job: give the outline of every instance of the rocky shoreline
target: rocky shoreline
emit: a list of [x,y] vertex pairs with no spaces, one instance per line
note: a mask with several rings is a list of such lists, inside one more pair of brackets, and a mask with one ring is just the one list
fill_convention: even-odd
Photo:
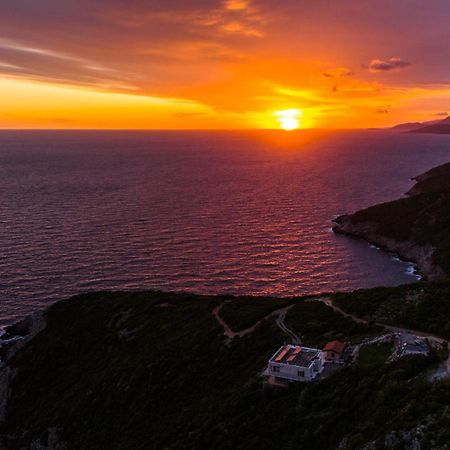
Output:
[[377,222],[366,222],[354,223],[351,215],[342,215],[333,220],[334,225],[332,229],[335,233],[342,234],[351,237],[362,239],[368,243],[384,250],[395,254],[402,260],[413,263],[416,267],[417,273],[427,280],[434,281],[444,278],[446,275],[445,271],[433,261],[434,247],[430,245],[420,245],[412,241],[396,241],[396,240],[377,233]]
[[401,199],[370,207],[352,214],[339,216],[333,220],[333,232],[361,239],[384,250],[394,253],[401,259],[412,263],[416,265],[418,273],[428,280],[433,281],[441,279],[449,275],[448,267],[444,267],[440,264],[448,252],[448,243],[446,237],[446,232],[450,225],[450,217],[447,210],[448,200],[450,193],[450,163],[432,169],[412,179],[417,182]]

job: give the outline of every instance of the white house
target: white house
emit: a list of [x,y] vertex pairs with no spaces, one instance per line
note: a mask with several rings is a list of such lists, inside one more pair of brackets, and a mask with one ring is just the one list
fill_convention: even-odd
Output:
[[288,381],[310,381],[323,371],[323,365],[321,357],[321,351],[317,349],[292,345],[284,345],[270,358],[267,369],[264,373],[265,376]]

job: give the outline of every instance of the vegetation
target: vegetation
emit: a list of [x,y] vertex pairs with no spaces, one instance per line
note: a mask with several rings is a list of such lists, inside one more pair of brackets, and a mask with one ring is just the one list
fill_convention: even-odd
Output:
[[446,163],[430,170],[421,176],[417,177],[417,182],[413,188],[412,191],[416,193],[429,193],[445,191],[450,190],[450,177],[448,176],[450,172],[450,163]]
[[450,228],[450,164],[445,164],[434,169],[419,177],[419,181],[411,191],[411,196],[394,201],[377,205],[357,212],[351,216],[351,223],[357,224],[370,222],[375,225],[375,232],[380,236],[402,242],[409,242],[419,245],[428,245],[434,248],[432,259],[435,265],[443,269],[446,273],[450,275],[450,236],[448,232]]
[[262,318],[279,309],[287,306],[298,301],[298,299],[292,298],[257,297],[221,297],[226,300],[220,312],[221,317],[224,319],[233,331],[238,331],[249,327]]
[[[223,449],[337,449],[358,449],[373,441],[379,448],[386,448],[386,439],[391,443],[387,448],[404,448],[404,443],[417,437],[424,448],[448,449],[450,438],[450,387],[448,383],[427,384],[422,375],[436,363],[436,356],[408,358],[389,364],[381,364],[386,352],[370,350],[380,364],[357,364],[343,368],[322,381],[305,384],[295,384],[284,390],[265,390],[259,375],[267,360],[286,338],[271,316],[251,334],[226,342],[222,329],[211,312],[226,299],[221,297],[149,293],[102,293],[79,296],[55,305],[48,311],[48,326],[15,355],[9,363],[16,371],[7,407],[7,419],[0,430],[8,449],[30,448],[32,441],[46,445],[50,430],[56,430],[58,441],[69,449]],[[337,315],[322,303],[300,303],[290,310],[287,320],[290,326],[316,344],[327,338],[325,328],[330,327],[330,337],[358,337],[377,330],[351,323]],[[242,317],[254,314],[249,312],[268,299],[255,299],[255,305],[242,301]],[[266,312],[251,316],[258,321]],[[239,314],[237,297],[233,306]]]
[[153,448],[214,448],[221,437],[229,433],[226,413],[230,413],[242,402],[251,406],[250,397],[261,390],[259,373],[283,337],[275,324],[269,322],[258,328],[251,339],[244,338],[233,341],[232,346],[225,346],[221,328],[210,311],[218,304],[216,298],[150,293],[146,294],[102,294],[81,296],[52,306],[48,315],[48,327],[10,362],[17,371],[8,405],[8,419],[3,429],[4,434],[25,435],[8,448],[22,448],[33,438],[46,438],[48,427],[54,427],[61,431],[61,439],[74,449],[93,448],[124,449]]
[[384,364],[388,359],[391,355],[393,351],[393,344],[385,342],[375,344],[365,345],[361,348],[358,354],[356,361],[356,365],[361,368],[370,368]]
[[345,311],[375,322],[381,322],[401,326],[415,330],[429,332],[450,340],[450,281],[429,283],[419,283],[397,287],[387,288],[378,288],[367,290],[359,290],[352,293],[341,293],[335,294],[335,303]]
[[315,346],[322,348],[328,341],[337,339],[352,342],[356,342],[368,336],[380,332],[381,328],[373,326],[372,327],[357,323],[335,312],[324,304],[318,301],[312,301],[308,302],[302,301],[289,310],[284,323],[301,338],[303,344],[309,346]]

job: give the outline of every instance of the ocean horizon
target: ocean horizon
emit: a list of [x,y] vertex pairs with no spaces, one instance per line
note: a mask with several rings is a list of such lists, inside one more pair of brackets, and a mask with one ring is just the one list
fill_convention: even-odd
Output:
[[1,302],[0,325],[4,326],[55,301],[80,293],[104,290],[158,290],[209,294],[295,296],[378,286],[393,286],[418,280],[411,265],[364,242],[333,234],[331,229],[333,217],[399,197],[413,185],[411,178],[450,159],[449,137],[374,131],[350,131],[322,132],[309,130],[290,133],[270,131],[4,131],[0,132],[0,189],[4,200],[0,207],[0,288]]

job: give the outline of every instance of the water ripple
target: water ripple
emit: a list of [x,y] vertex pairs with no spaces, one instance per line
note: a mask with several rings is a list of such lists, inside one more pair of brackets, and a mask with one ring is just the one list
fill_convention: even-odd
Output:
[[359,132],[307,136],[301,134],[286,148],[277,143],[276,134],[216,133],[155,132],[143,133],[2,132],[0,137],[0,326],[54,301],[80,292],[108,289],[156,289],[212,293],[267,295],[296,295],[340,289],[345,290],[378,285],[394,285],[415,280],[410,266],[363,243],[330,233],[330,221],[335,215],[398,197],[411,186],[410,177],[448,160],[450,153],[446,137]]

